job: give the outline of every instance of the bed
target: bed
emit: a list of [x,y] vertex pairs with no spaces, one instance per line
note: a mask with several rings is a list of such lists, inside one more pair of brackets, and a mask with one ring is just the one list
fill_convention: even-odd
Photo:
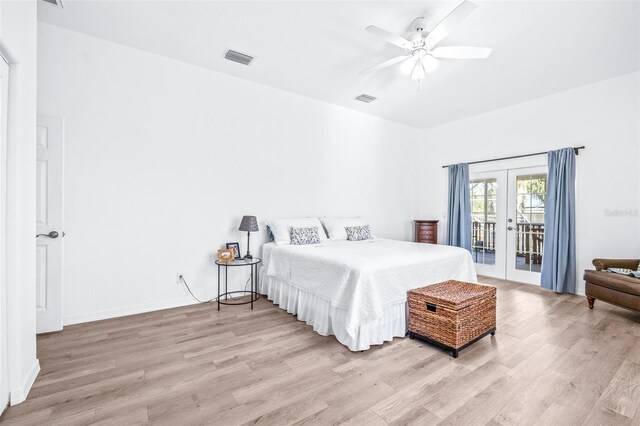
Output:
[[367,350],[372,345],[378,345],[397,337],[405,337],[407,324],[406,294],[407,290],[452,279],[477,283],[476,273],[470,253],[466,250],[455,247],[390,240],[376,238],[362,241],[324,240],[319,244],[305,245],[277,245],[272,242],[262,246],[263,265],[260,271],[260,292],[280,307],[313,327],[316,332],[322,335],[334,335],[339,342],[353,351]]

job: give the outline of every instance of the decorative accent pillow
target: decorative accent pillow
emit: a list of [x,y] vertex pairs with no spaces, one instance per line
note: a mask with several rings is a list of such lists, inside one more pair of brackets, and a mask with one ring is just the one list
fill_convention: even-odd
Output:
[[269,226],[266,226],[267,233],[269,242],[273,242],[275,239],[275,238]]
[[320,243],[320,239],[318,227],[292,227],[290,230],[290,239],[292,245],[299,245],[316,244]]
[[345,227],[346,234],[347,236],[347,240],[352,241],[360,241],[364,240],[373,239],[370,230],[369,225],[365,225],[363,226],[359,226]]
[[335,218],[325,217],[319,219],[326,230],[330,240],[347,240],[347,235],[345,229],[347,227],[351,227],[368,225],[366,221],[359,217],[343,218]]

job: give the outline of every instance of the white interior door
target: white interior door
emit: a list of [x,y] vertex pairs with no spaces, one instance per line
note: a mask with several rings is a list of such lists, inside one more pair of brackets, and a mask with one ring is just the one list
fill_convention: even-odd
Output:
[[503,279],[505,278],[506,258],[506,218],[507,172],[503,170],[473,173],[470,176],[470,193],[472,217],[472,256],[478,274]]
[[508,170],[508,187],[509,193],[507,211],[507,241],[506,278],[515,281],[539,285],[543,253],[542,249],[544,237],[544,215],[547,177],[547,166]]
[[8,86],[9,68],[4,59],[0,57],[0,415],[3,411],[9,402],[8,368],[7,361],[8,350],[7,345],[6,274],[6,173],[7,167],[6,156],[8,94]]
[[63,240],[63,120],[60,118],[38,115],[37,122],[37,162],[36,177],[37,181],[36,218],[36,228],[37,232],[36,243],[36,297],[37,333],[62,330]]

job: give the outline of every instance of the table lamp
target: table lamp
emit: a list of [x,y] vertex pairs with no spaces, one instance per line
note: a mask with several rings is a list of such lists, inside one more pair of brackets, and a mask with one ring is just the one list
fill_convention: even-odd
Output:
[[247,231],[247,252],[244,258],[245,259],[249,260],[253,258],[250,252],[250,232],[258,232],[259,230],[257,221],[256,216],[243,216],[241,223],[238,229],[241,231]]

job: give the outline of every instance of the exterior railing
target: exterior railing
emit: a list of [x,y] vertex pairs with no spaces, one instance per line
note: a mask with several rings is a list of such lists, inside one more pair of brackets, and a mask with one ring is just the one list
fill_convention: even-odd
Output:
[[495,222],[478,222],[474,221],[472,224],[472,246],[476,249],[483,250],[486,252],[495,252]]
[[[526,263],[540,263],[542,258],[542,249],[544,237],[544,223],[522,223],[516,225],[516,254],[525,258]],[[495,222],[478,222],[474,221],[472,224],[472,246],[475,251],[495,252]]]

